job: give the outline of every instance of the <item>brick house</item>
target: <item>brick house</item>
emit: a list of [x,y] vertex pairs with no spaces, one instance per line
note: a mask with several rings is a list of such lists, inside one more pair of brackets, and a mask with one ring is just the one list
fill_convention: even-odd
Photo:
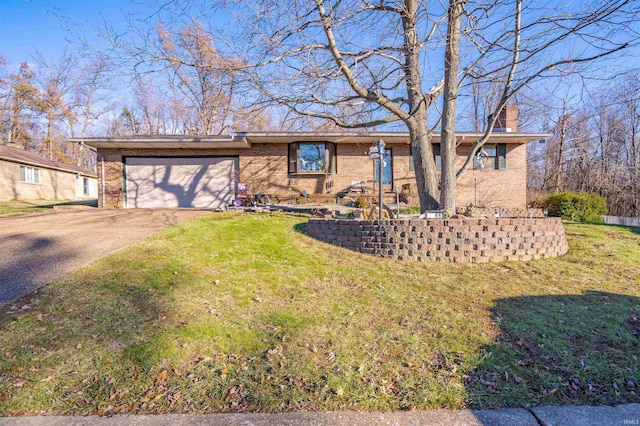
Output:
[[[269,195],[272,200],[292,200],[303,192],[317,199],[333,200],[341,195],[361,191],[378,192],[376,164],[369,156],[369,149],[380,137],[385,141],[387,151],[383,167],[383,191],[390,194],[394,187],[407,188],[415,194],[415,178],[408,133],[400,132],[353,133],[277,132],[247,132],[224,136],[182,136],[166,135],[92,138],[74,141],[96,148],[98,155],[99,207],[194,207],[213,208],[229,206],[238,194],[238,187],[248,186],[248,193]],[[526,143],[544,138],[548,135],[517,132],[515,108],[506,108],[500,116],[493,135],[480,154],[474,160],[474,164],[458,182],[458,205],[501,206],[511,208],[526,208]],[[474,141],[481,137],[478,133],[462,132],[457,134],[459,165],[463,163]],[[439,134],[433,134],[433,140],[436,164],[440,163]]]
[[0,145],[0,201],[48,199],[73,200],[97,198],[97,176],[93,171],[78,167],[46,159],[16,146]]

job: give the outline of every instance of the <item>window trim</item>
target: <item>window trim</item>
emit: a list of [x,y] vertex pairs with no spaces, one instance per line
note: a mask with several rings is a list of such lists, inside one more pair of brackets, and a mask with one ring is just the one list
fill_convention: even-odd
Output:
[[83,181],[82,180],[83,188],[83,195],[85,196],[89,196],[90,194],[90,187],[89,178],[87,177],[82,177]]
[[[495,143],[493,144],[486,144],[482,147],[494,147],[495,151],[495,156],[490,157],[486,160],[485,164],[480,163],[479,157],[484,149],[479,150],[477,154],[473,157],[473,171],[505,171],[506,169],[507,143]],[[491,168],[491,163],[493,164]]]
[[39,185],[41,184],[41,169],[32,166],[20,165],[19,174],[20,172],[20,182],[25,183]]
[[[288,175],[301,175],[305,176],[312,175],[323,175],[328,174],[332,175],[337,174],[337,148],[336,143],[324,141],[306,141],[302,142],[295,142],[289,143],[287,148],[288,154]],[[300,145],[318,145],[323,143],[324,147],[325,160],[328,164],[328,170],[319,170],[305,171],[299,170],[300,150]]]

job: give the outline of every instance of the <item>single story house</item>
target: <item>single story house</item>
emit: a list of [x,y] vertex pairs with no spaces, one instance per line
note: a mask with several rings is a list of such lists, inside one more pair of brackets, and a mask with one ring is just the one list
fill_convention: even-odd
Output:
[[91,170],[45,159],[22,148],[14,145],[0,145],[0,201],[48,199],[70,200],[93,199],[97,198],[97,175]]
[[[99,206],[133,208],[180,207],[216,208],[229,206],[237,196],[243,193],[268,195],[272,200],[283,199],[294,200],[298,194],[321,195],[329,199],[357,190],[377,192],[376,162],[369,157],[369,150],[381,137],[387,146],[383,164],[383,191],[391,195],[394,188],[404,188],[415,194],[415,177],[408,132],[337,133],[295,132],[246,132],[223,136],[183,136],[167,135],[89,138],[75,141],[97,149],[98,154]],[[549,135],[516,132],[515,118],[505,114],[490,140],[458,183],[458,205],[498,206],[512,208],[525,208],[527,176],[526,161],[526,143],[544,138]],[[459,162],[461,164],[480,134],[471,132],[457,133]],[[440,134],[434,134],[432,140],[438,166]]]

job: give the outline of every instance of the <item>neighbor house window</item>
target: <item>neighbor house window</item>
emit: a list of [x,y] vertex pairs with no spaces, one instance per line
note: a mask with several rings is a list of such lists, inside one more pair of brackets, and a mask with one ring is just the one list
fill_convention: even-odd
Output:
[[[437,171],[441,171],[441,164],[440,143],[432,144],[432,148],[434,153],[434,157],[436,168]],[[409,171],[415,171],[415,167],[414,163],[412,149],[410,145]]]
[[89,180],[87,177],[83,177],[83,194],[86,196],[88,196],[90,191],[89,188]]
[[336,147],[334,143],[324,142],[299,142],[289,144],[289,150],[288,173],[314,174],[327,173],[333,174],[336,173]]
[[502,143],[496,144],[485,144],[474,157],[474,163],[473,161],[474,170],[506,170],[506,144]]
[[40,184],[40,169],[32,167],[26,166],[20,166],[20,181],[22,182],[29,183]]

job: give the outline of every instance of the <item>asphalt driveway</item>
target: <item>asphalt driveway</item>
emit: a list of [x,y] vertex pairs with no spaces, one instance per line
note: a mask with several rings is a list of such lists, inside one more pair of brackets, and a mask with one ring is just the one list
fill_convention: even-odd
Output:
[[91,209],[89,210],[76,210],[54,211],[49,213],[0,217],[0,305],[33,291],[44,284],[161,230],[209,212],[205,210],[183,209],[129,209],[123,210]]

